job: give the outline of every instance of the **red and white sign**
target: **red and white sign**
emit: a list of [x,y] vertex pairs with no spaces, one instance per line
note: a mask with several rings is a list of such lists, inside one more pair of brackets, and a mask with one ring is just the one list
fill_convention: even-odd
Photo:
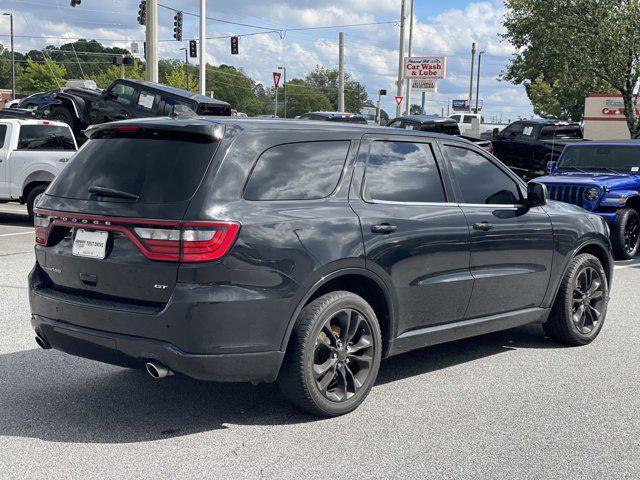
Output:
[[273,74],[274,84],[276,89],[279,87],[279,83],[281,78],[281,73],[279,72],[273,72]]
[[[590,140],[629,139],[630,135],[624,114],[625,108],[623,100],[621,95],[611,94],[595,94],[588,96],[585,102],[584,123],[584,137]],[[636,114],[640,114],[640,105],[636,103]],[[636,96],[635,101],[639,101]]]
[[430,79],[437,80],[446,78],[447,57],[441,56],[434,57],[405,57],[404,62],[404,79]]
[[399,107],[402,104],[404,96],[396,96],[394,97],[397,104]]

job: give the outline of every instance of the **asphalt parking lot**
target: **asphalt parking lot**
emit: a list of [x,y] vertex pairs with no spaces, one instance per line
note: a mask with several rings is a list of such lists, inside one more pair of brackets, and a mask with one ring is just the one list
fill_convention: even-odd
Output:
[[353,414],[324,421],[296,412],[284,401],[274,385],[217,384],[199,382],[177,376],[155,382],[144,373],[101,364],[51,351],[41,351],[35,344],[29,321],[26,276],[33,263],[33,234],[22,206],[0,205],[0,479],[115,478],[401,478],[640,478],[640,296],[640,260],[617,264],[607,322],[599,338],[590,347],[562,348],[545,339],[539,326],[532,326],[425,349],[389,359],[382,365],[378,382],[367,401]]

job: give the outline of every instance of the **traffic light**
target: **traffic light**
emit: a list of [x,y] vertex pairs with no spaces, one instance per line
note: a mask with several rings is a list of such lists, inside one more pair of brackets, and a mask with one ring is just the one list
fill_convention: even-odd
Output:
[[236,56],[239,52],[239,37],[237,36],[232,36],[230,40],[231,40],[231,54]]
[[192,58],[197,58],[197,44],[196,40],[190,40],[189,43],[189,56]]
[[183,13],[179,11],[175,13],[174,20],[174,31],[173,36],[175,40],[181,41],[182,39],[183,17]]
[[73,7],[74,7],[81,4],[81,0],[70,0],[70,6]]
[[380,89],[379,91],[379,95],[382,96],[386,96],[387,94],[387,90],[385,89]]
[[139,8],[137,20],[140,25],[146,25],[146,0],[141,0],[140,5],[139,3]]
[[133,65],[134,63],[134,58],[130,56],[124,56],[123,59],[123,65],[128,66]]

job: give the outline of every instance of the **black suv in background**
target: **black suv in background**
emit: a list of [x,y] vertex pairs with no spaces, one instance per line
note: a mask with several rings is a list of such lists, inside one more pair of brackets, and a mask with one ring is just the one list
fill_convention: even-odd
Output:
[[525,184],[488,153],[456,137],[401,130],[318,122],[164,118],[102,124],[86,131],[90,140],[43,196],[36,217],[36,264],[29,277],[32,322],[40,346],[119,365],[146,368],[155,379],[177,372],[199,379],[226,381],[278,381],[286,397],[305,410],[327,417],[353,411],[366,397],[376,379],[381,359],[417,348],[531,323],[542,323],[549,338],[573,345],[587,344],[597,336],[604,322],[613,270],[606,224],[597,216],[572,205],[547,201],[543,184]]
[[228,103],[184,90],[157,83],[140,80],[121,79],[115,81],[104,90],[76,87],[72,87],[53,92],[48,102],[38,107],[38,115],[64,122],[70,125],[76,136],[90,125],[119,120],[172,115],[176,106],[188,108],[198,115],[211,116],[231,116],[231,107]]

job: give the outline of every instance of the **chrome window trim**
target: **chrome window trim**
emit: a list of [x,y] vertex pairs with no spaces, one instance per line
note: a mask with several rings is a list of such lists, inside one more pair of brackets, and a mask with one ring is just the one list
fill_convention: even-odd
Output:
[[366,203],[375,204],[401,205],[408,206],[459,206],[459,204],[452,202],[405,202],[399,201],[381,200],[377,200],[373,199],[367,200],[363,199]]

